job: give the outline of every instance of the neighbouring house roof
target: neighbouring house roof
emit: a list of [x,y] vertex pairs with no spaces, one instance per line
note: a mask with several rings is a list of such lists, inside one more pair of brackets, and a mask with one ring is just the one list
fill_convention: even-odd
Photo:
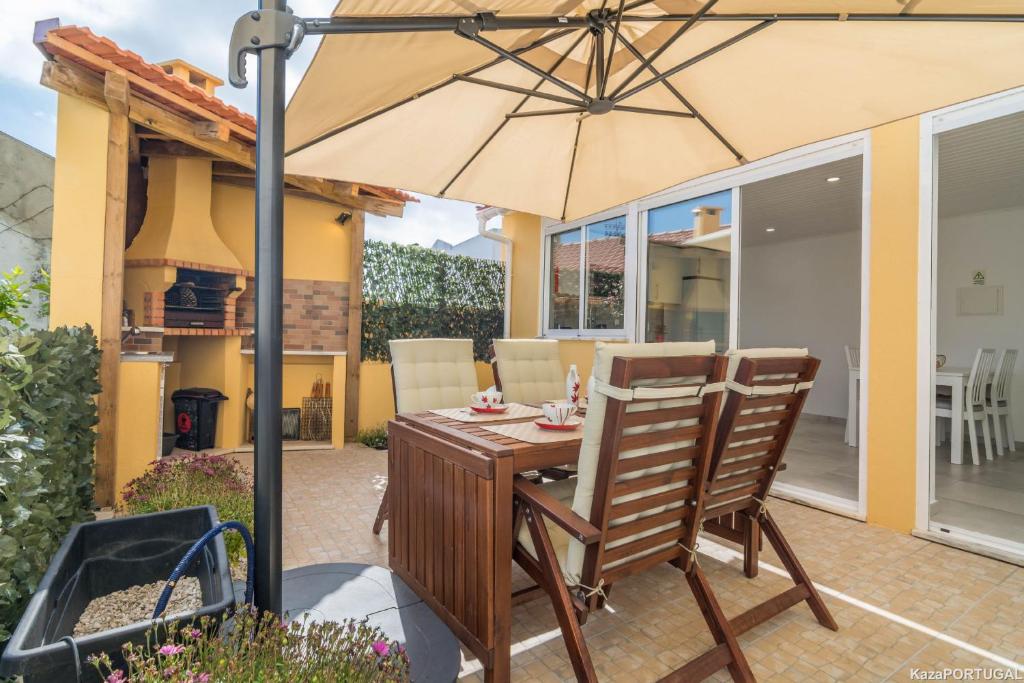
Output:
[[[49,21],[37,23],[36,44],[44,53],[102,76],[111,71],[124,73],[133,88],[165,109],[185,117],[211,120],[226,125],[230,137],[250,145],[255,144],[256,118],[210,93],[205,89],[182,78],[168,73],[163,66],[149,62],[137,53],[122,48],[109,38],[95,34],[87,26],[59,26],[59,22]],[[392,202],[419,202],[416,197],[402,190],[358,183],[354,187],[356,194]]]
[[[607,237],[588,241],[587,266],[591,271],[610,273],[622,273],[625,267],[625,241],[623,237]],[[554,268],[565,271],[579,271],[580,246],[579,242],[558,244],[552,250],[552,264]],[[653,244],[677,247],[687,246],[693,238],[693,230],[681,230],[653,234],[648,236],[648,241]]]

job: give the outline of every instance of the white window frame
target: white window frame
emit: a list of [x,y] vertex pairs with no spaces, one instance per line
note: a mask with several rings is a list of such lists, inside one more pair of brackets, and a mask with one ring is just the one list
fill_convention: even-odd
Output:
[[[635,316],[636,286],[636,213],[631,205],[616,207],[567,223],[545,223],[542,227],[543,266],[541,276],[541,318],[540,322],[541,336],[560,339],[607,339],[622,340],[631,338],[628,331]],[[626,246],[624,264],[624,310],[623,315],[624,327],[616,329],[585,329],[586,269],[586,247],[588,236],[588,225],[624,216],[626,220],[625,232]],[[580,229],[580,300],[577,329],[554,329],[549,327],[550,315],[550,266],[551,250],[549,246],[551,236]]]
[[937,342],[936,290],[937,282],[937,195],[936,188],[937,170],[936,139],[939,134],[1008,115],[1024,112],[1024,87],[1011,90],[923,114],[920,118],[919,224],[918,237],[918,334],[916,430],[917,449],[915,498],[916,502],[914,534],[935,541],[1017,563],[1024,561],[1024,544],[944,524],[933,524],[930,519],[930,505],[934,491],[934,473],[932,465],[932,445],[934,441],[934,425],[932,399],[935,391],[934,376],[934,361]]

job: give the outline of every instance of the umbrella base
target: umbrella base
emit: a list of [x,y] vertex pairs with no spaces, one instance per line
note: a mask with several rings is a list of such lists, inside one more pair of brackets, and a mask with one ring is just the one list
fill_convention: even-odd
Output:
[[300,620],[306,617],[319,621],[367,620],[369,625],[380,628],[388,638],[405,646],[410,657],[412,680],[419,682],[449,682],[455,680],[460,669],[461,655],[459,643],[449,628],[399,577],[383,567],[353,563],[325,563],[284,570],[282,580],[282,610],[291,619]]

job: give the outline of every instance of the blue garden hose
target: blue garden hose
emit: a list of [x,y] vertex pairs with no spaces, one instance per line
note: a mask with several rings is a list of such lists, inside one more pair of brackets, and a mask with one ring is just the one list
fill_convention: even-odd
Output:
[[251,604],[253,599],[254,575],[253,559],[254,555],[254,545],[252,537],[248,529],[241,523],[237,521],[228,521],[220,524],[208,531],[198,540],[192,546],[176,566],[169,577],[157,603],[152,619],[159,619],[163,616],[176,583],[189,567],[197,555],[214,537],[228,529],[234,529],[240,533],[245,543],[247,562],[247,572],[244,599],[245,604]]

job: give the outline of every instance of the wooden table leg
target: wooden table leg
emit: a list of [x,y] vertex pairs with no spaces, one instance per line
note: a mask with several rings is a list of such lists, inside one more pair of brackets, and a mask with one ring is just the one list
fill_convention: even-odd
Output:
[[491,670],[485,670],[485,680],[489,682],[504,683],[511,680],[511,614],[512,600],[511,577],[513,540],[512,536],[513,526],[513,461],[510,457],[495,460],[494,487],[494,552],[495,556],[493,593],[494,609],[494,645]]

